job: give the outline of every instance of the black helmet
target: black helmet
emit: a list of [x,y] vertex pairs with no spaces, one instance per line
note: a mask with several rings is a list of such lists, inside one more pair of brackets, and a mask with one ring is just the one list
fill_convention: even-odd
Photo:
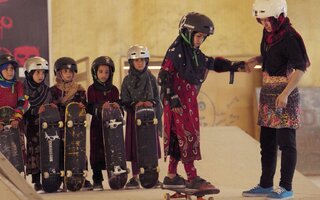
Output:
[[181,21],[180,19],[179,27],[179,31],[183,33],[186,28],[190,33],[193,32],[201,32],[205,34],[210,35],[214,33],[214,25],[210,18],[202,14],[195,12],[191,12],[182,17]]
[[55,76],[57,72],[62,69],[70,69],[76,73],[77,73],[77,65],[75,60],[69,57],[62,57],[58,59],[57,59],[54,65],[54,68]]
[[0,66],[4,64],[8,63],[12,64],[16,69],[19,65],[15,58],[11,55],[9,54],[2,54],[4,55],[0,55]]
[[91,71],[93,79],[98,81],[97,74],[97,67],[101,65],[106,65],[110,67],[110,72],[111,76],[110,74],[111,78],[115,70],[114,62],[113,61],[110,57],[106,56],[99,56],[101,57],[97,57],[93,62],[91,66]]

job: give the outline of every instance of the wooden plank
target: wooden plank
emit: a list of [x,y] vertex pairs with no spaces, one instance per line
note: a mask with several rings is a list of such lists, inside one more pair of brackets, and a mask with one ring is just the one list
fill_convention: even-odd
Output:
[[17,189],[14,185],[1,174],[0,175],[0,190],[1,196],[3,199],[10,200],[27,200],[26,198],[21,191]]
[[0,151],[0,174],[14,185],[18,190],[22,192],[25,197],[26,200],[42,200],[42,199],[27,182],[18,172],[4,156]]

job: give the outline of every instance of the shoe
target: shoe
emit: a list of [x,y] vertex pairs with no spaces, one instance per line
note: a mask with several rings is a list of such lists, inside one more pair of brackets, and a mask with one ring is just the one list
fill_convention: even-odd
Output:
[[82,190],[84,191],[93,190],[93,185],[89,182],[91,181],[85,180]]
[[34,189],[36,192],[36,193],[40,194],[44,193],[44,191],[41,184],[39,183],[35,183],[34,185]]
[[202,178],[198,176],[192,180],[186,183],[186,187],[189,189],[191,189],[203,191],[209,191],[209,190],[214,192],[214,194],[216,194],[220,193],[220,190],[213,185],[209,182]]
[[270,200],[279,200],[292,199],[294,197],[292,189],[291,191],[289,191],[282,187],[280,187],[274,190],[270,193],[267,195],[267,199]]
[[139,189],[140,187],[140,185],[137,179],[133,177],[132,177],[125,186],[125,189]]
[[94,182],[93,186],[93,190],[96,191],[103,191],[104,189],[102,183],[103,182]]
[[174,178],[170,178],[167,176],[164,178],[162,186],[163,189],[182,189],[186,187],[186,182],[184,178],[177,174]]
[[153,187],[156,188],[160,188],[162,184],[159,180],[158,180],[155,186]]
[[258,184],[258,185],[249,190],[245,191],[243,191],[242,196],[245,197],[265,197],[273,191],[273,187],[264,188],[262,187]]

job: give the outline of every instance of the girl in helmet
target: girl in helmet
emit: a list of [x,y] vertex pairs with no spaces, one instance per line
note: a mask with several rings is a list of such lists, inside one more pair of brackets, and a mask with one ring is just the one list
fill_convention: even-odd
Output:
[[[39,118],[39,114],[44,111],[44,105],[52,102],[51,94],[49,88],[45,83],[49,68],[48,67],[48,62],[44,59],[40,57],[33,57],[26,60],[24,64],[25,72],[24,90],[28,98],[30,104],[30,108],[24,115],[26,126],[27,152],[26,174],[32,174],[32,183],[34,183],[34,188],[38,193],[43,192],[42,187],[40,181],[40,148],[39,137],[38,133],[39,125],[35,121]],[[53,107],[57,105],[52,104]]]
[[[135,45],[129,48],[128,53],[128,61],[130,66],[129,73],[124,79],[121,88],[121,99],[127,113],[126,126],[126,135],[125,139],[127,160],[131,162],[132,168],[132,172],[133,176],[126,185],[126,189],[135,189],[140,188],[138,180],[139,168],[138,169],[136,150],[136,143],[135,120],[134,121],[135,113],[135,108],[141,106],[151,107],[155,107],[158,120],[161,120],[162,110],[161,104],[159,100],[159,94],[156,79],[148,69],[148,63],[150,55],[148,50],[145,46]],[[158,158],[160,158],[160,147],[159,140],[157,144],[158,152]],[[161,127],[158,126],[158,133],[161,134]],[[158,181],[157,187],[160,183]]]
[[89,86],[88,91],[88,113],[92,115],[90,130],[90,162],[93,173],[92,180],[93,178],[93,188],[95,191],[99,191],[103,190],[103,185],[102,183],[103,179],[102,170],[105,169],[106,164],[105,163],[104,149],[102,131],[101,112],[103,108],[109,108],[111,103],[115,103],[111,105],[119,108],[119,92],[116,86],[113,85],[113,76],[115,69],[113,60],[107,56],[100,56],[94,60],[91,66],[91,71],[93,79],[93,84]]
[[[207,56],[199,49],[201,45],[209,35],[213,34],[214,30],[213,22],[207,16],[194,12],[190,12],[181,19],[179,26],[179,35],[169,48],[165,56],[158,78],[159,85],[161,86],[161,95],[164,107],[164,149],[165,157],[170,156],[168,169],[168,173],[163,182],[163,188],[188,188],[200,190],[211,190],[215,193],[220,193],[218,189],[210,183],[199,176],[194,165],[194,160],[201,160],[200,145],[200,133],[199,114],[197,98],[200,88],[206,77],[208,70],[213,70],[218,72],[233,71],[238,71],[239,67],[244,67],[244,62],[234,63],[223,58],[214,58]],[[180,160],[182,161],[187,175],[187,183],[181,176],[177,175],[177,167]]]
[[[292,184],[296,163],[297,156],[296,145],[296,130],[300,125],[299,117],[300,113],[299,100],[300,99],[297,87],[299,81],[310,64],[304,43],[301,37],[292,26],[287,15],[287,5],[285,0],[256,0],[253,5],[253,14],[257,20],[263,27],[263,34],[260,49],[261,55],[248,60],[249,70],[252,70],[255,65],[262,64],[262,77],[263,81],[259,101],[259,106],[258,125],[261,126],[260,136],[261,158],[262,172],[259,184],[251,189],[243,192],[243,196],[266,196],[270,199],[288,199],[293,198]],[[278,189],[273,187],[273,180],[276,169],[277,153],[278,145],[281,152],[281,177]]]
[[[62,57],[57,59],[54,65],[54,70],[56,77],[56,84],[50,88],[51,94],[53,99],[53,103],[57,105],[60,112],[61,119],[64,121],[65,117],[65,110],[67,105],[72,102],[79,102],[82,108],[86,108],[87,103],[86,98],[86,93],[84,88],[79,84],[74,81],[74,77],[77,72],[77,65],[75,60],[69,57]],[[92,184],[86,179],[82,190],[92,190]],[[63,166],[63,161],[60,165]]]

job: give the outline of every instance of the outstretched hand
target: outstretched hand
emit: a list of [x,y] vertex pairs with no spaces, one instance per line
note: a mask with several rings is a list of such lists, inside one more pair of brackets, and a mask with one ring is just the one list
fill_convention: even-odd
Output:
[[244,69],[247,73],[251,73],[255,67],[255,66],[259,64],[258,58],[256,57],[252,57],[254,58],[251,58],[246,61],[245,62],[245,69]]

